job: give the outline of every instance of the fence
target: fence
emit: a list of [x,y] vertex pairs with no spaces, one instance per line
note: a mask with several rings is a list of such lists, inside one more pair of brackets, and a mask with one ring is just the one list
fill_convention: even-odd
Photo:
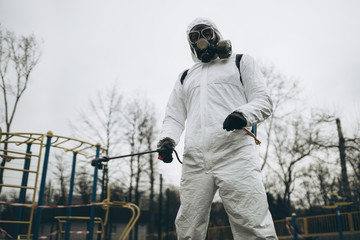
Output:
[[[333,235],[338,235],[338,229],[337,225],[336,214],[329,214],[325,215],[321,215],[305,217],[296,217],[297,222],[298,232],[301,236],[306,237],[310,236]],[[360,232],[360,210],[355,212],[341,213],[342,232],[346,233],[353,233]],[[274,221],[275,226],[277,234],[280,239],[286,239],[290,237],[292,232],[291,224],[289,219],[285,219],[283,220],[278,220]]]
[[[305,217],[296,217],[298,229],[299,234],[303,237],[319,236],[324,235],[338,235],[337,222],[336,218],[336,214],[329,214],[325,215],[321,215]],[[360,233],[360,211],[355,211],[357,212],[341,213],[342,229],[344,233]],[[207,240],[216,240],[220,239],[225,240],[232,240],[233,238],[230,226],[219,226],[215,227],[209,227],[208,232]],[[292,227],[290,219],[284,219],[282,220],[275,220],[274,223],[277,235],[279,239],[287,239],[292,238]],[[168,240],[176,239],[176,232],[171,232],[167,234],[163,232],[161,239],[170,239]],[[145,240],[158,240],[158,234],[147,234],[140,239]]]

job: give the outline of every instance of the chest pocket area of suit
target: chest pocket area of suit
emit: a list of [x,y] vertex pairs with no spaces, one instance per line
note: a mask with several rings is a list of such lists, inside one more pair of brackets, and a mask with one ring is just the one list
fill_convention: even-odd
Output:
[[228,63],[226,64],[221,64],[217,65],[212,68],[209,68],[208,77],[208,84],[214,84],[218,85],[219,83],[219,86],[214,86],[218,88],[221,84],[225,87],[238,88],[242,91],[244,91],[244,88],[240,81],[240,75],[238,69],[235,64]]

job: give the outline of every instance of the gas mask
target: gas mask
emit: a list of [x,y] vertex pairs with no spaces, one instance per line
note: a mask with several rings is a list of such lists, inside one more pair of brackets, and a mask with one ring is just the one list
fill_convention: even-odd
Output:
[[218,37],[215,32],[213,28],[206,25],[197,25],[190,31],[188,37],[191,44],[196,53],[198,59],[205,63],[207,63],[214,59],[218,56],[220,59],[227,58],[231,55],[232,49],[230,40],[225,40],[219,41]]

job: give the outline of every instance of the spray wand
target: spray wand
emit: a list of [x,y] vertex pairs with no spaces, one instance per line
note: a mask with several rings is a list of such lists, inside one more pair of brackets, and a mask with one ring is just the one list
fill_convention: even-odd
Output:
[[[142,152],[130,154],[117,156],[113,157],[109,157],[105,156],[100,158],[96,158],[91,161],[91,165],[95,167],[96,166],[99,168],[97,169],[102,169],[104,161],[105,162],[107,162],[114,159],[118,159],[128,157],[141,155],[148,154],[152,153],[159,152],[159,149],[155,149],[157,150],[154,150]],[[182,162],[179,158],[179,157],[175,149],[172,150],[174,151],[178,161],[182,164]],[[161,161],[160,155],[159,158]]]

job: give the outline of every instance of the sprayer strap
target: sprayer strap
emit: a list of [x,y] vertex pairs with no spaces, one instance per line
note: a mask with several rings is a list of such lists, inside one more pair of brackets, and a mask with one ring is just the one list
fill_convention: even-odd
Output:
[[189,69],[186,69],[183,73],[180,80],[181,84],[182,86],[183,84],[183,83],[187,75]]
[[241,59],[243,55],[244,54],[237,54],[236,57],[236,65],[239,71],[240,75],[240,80],[243,86],[242,76],[241,78],[240,63]]

